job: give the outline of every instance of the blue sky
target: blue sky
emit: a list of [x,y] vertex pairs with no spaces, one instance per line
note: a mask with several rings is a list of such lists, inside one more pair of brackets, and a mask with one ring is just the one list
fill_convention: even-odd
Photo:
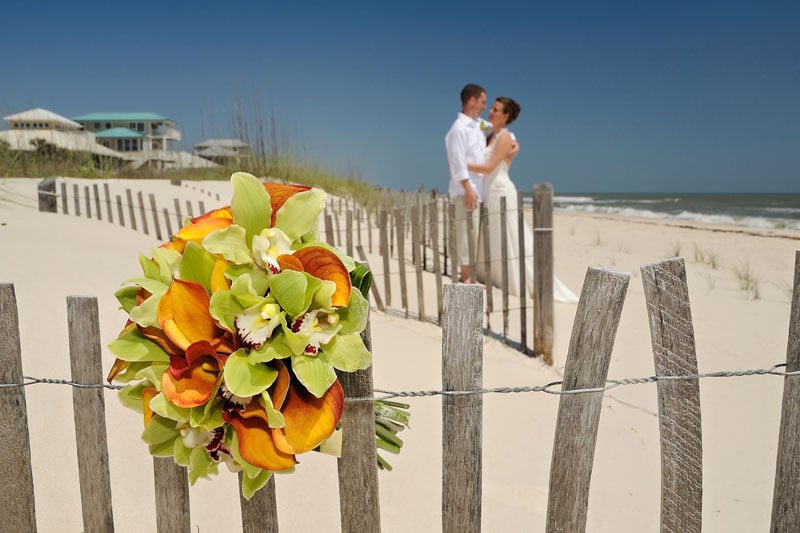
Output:
[[280,143],[306,160],[391,188],[446,188],[448,177],[443,138],[460,107],[458,93],[465,82],[481,83],[493,97],[512,96],[523,108],[513,128],[523,147],[510,172],[518,188],[529,191],[533,183],[547,181],[559,192],[800,192],[800,5],[796,2],[505,2],[499,7],[489,2],[186,2],[56,2],[44,1],[6,4],[0,19],[0,112],[4,115],[39,106],[69,117],[95,111],[153,111],[177,120],[185,149],[205,138],[231,136],[237,100],[246,114],[275,119]]

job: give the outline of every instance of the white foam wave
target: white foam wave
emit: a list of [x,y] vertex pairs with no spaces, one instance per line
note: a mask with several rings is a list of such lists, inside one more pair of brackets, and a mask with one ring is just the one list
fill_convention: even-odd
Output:
[[616,215],[655,219],[667,219],[688,221],[721,225],[730,225],[764,229],[785,229],[800,230],[800,221],[780,218],[750,217],[735,217],[727,215],[716,215],[685,211],[676,214],[672,214],[637,208],[613,206],[587,205],[572,205],[558,208],[564,211],[611,214]]
[[595,199],[591,197],[571,196],[554,196],[553,200],[555,204],[584,204],[591,203],[595,201]]

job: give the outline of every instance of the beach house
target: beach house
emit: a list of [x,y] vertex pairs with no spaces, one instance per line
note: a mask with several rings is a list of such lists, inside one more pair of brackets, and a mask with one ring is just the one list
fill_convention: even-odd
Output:
[[195,155],[222,165],[239,163],[244,156],[250,155],[250,145],[238,139],[208,139],[200,143],[195,144],[194,151]]
[[81,124],[48,110],[40,108],[36,108],[4,117],[9,126],[8,130],[0,131],[0,142],[7,144],[10,149],[22,151],[34,151],[47,145],[67,151],[89,153],[97,157],[103,157],[116,160],[129,160],[133,158],[97,143],[94,134],[82,130]]
[[174,120],[153,112],[95,112],[73,117],[73,121],[81,125],[85,131],[92,132],[99,143],[108,148],[131,156],[133,168],[137,168],[145,165],[155,169],[199,167],[210,167],[217,166],[214,162],[198,157],[193,154],[176,150],[176,143],[181,140],[181,134]]

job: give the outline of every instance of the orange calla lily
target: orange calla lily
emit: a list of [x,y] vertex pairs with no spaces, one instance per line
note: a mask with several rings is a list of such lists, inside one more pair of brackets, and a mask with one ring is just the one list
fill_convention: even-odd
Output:
[[336,307],[343,307],[348,306],[352,287],[348,270],[336,254],[325,248],[317,246],[310,246],[295,251],[293,255],[302,263],[304,271],[319,279],[333,281],[336,285],[336,289],[332,297],[332,305]]
[[299,259],[298,259],[291,254],[282,254],[277,257],[277,261],[279,266],[281,270],[293,270],[302,272],[304,270],[302,264]]
[[278,410],[282,408],[288,392],[291,377],[284,363],[281,360],[277,359],[272,362],[272,364],[278,371],[278,375],[274,384],[272,385],[270,397],[274,408]]
[[290,384],[286,401],[281,411],[285,419],[285,427],[273,429],[273,436],[276,447],[286,453],[298,454],[314,449],[332,434],[341,419],[344,409],[344,392],[338,380],[323,394],[322,398],[317,398],[305,389],[301,384],[294,382]]
[[162,374],[162,391],[168,400],[176,406],[187,408],[203,405],[210,399],[220,379],[226,357],[218,354],[207,340],[194,343],[187,349],[185,358],[177,355],[170,356],[170,369]]
[[279,471],[288,469],[294,466],[297,462],[294,455],[286,453],[276,447],[273,437],[274,430],[269,427],[266,413],[258,401],[251,401],[245,409],[239,410],[223,411],[224,420],[234,427],[238,438],[239,451],[242,457],[250,464],[272,471]]
[[163,247],[183,253],[187,242],[195,242],[200,244],[205,236],[214,231],[219,229],[223,229],[231,225],[233,221],[232,212],[230,207],[227,206],[222,208],[210,211],[202,215],[192,219],[191,223],[181,228],[174,236],[172,241],[163,245]]
[[226,331],[219,328],[209,311],[210,298],[204,287],[196,282],[174,279],[160,301],[157,312],[159,324],[167,338],[178,348],[184,351],[193,343],[203,340],[209,341],[222,351],[230,353],[229,348],[221,346]]
[[273,183],[264,183],[264,187],[270,196],[270,200],[272,211],[270,226],[271,227],[275,226],[276,217],[276,213],[291,196],[312,189],[308,186],[293,185]]
[[224,258],[218,257],[213,268],[210,281],[210,287],[212,293],[222,290],[228,290],[230,287],[230,281],[225,276],[225,272],[229,264]]

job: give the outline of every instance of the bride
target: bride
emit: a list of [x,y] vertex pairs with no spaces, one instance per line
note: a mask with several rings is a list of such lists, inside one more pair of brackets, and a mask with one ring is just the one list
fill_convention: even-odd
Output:
[[[500,198],[505,196],[507,209],[516,209],[518,192],[509,176],[509,168],[511,164],[512,136],[506,127],[518,117],[521,109],[518,103],[507,97],[498,97],[489,111],[489,121],[493,128],[485,151],[484,164],[468,164],[469,172],[484,174],[484,193],[488,214],[488,238],[490,245],[491,271],[496,284],[500,278],[500,269],[504,263],[497,258],[501,258],[501,233]],[[507,215],[505,227],[507,244],[509,293],[519,297],[520,274],[518,258],[519,252],[518,222],[516,217]],[[531,293],[533,289],[533,235],[530,227],[526,223],[524,227],[525,266],[526,286]],[[560,302],[577,303],[578,297],[565,285],[554,277],[554,299]]]

